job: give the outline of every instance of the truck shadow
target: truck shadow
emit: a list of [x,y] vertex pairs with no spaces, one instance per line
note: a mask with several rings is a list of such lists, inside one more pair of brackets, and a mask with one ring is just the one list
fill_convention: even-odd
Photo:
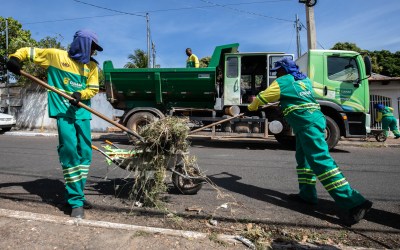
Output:
[[[318,199],[318,205],[314,206],[300,203],[290,200],[287,194],[275,190],[263,188],[239,182],[243,178],[226,172],[222,172],[218,174],[208,176],[210,180],[220,187],[233,192],[244,195],[251,198],[265,202],[294,211],[336,224],[344,226],[341,221],[336,215],[341,213],[340,209],[336,207],[334,201],[322,199]],[[364,219],[368,221],[390,227],[396,229],[400,229],[400,224],[397,222],[400,221],[400,215],[382,210],[372,208]]]

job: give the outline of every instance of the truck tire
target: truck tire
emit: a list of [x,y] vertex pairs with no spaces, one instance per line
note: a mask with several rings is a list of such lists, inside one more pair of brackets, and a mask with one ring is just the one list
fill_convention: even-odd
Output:
[[[141,128],[148,124],[149,124],[159,119],[156,116],[149,112],[136,112],[138,113],[134,113],[129,119],[127,123],[127,128],[138,133],[140,133]],[[132,136],[133,135],[128,135],[131,140],[136,140],[136,137]]]
[[[337,144],[340,139],[340,130],[337,124],[333,119],[328,116],[324,116],[326,117],[326,122],[325,139],[328,145],[329,150],[333,149]],[[296,141],[295,136],[290,136],[277,134],[275,137],[278,142],[286,147],[291,149],[295,149],[296,147]]]
[[340,139],[340,130],[337,124],[333,119],[328,116],[325,116],[326,120],[326,126],[325,135],[325,139],[328,145],[329,150],[333,149],[337,144]]

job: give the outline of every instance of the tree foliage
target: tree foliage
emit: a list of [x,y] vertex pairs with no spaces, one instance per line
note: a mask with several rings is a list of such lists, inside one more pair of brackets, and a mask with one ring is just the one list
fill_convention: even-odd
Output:
[[[31,36],[31,31],[22,29],[22,25],[16,20],[11,17],[7,18],[8,24],[8,52],[6,49],[6,31],[5,18],[0,16],[0,54],[6,56],[13,53],[18,49],[24,47],[54,48],[65,49],[58,40],[58,37],[46,37],[38,41],[34,40]],[[38,66],[31,62],[23,62],[23,70],[30,74],[34,75],[40,79],[47,81],[47,75],[45,69]],[[25,78],[18,79],[18,84],[23,86],[31,83],[31,81]],[[10,74],[12,80],[16,78],[11,74]]]
[[147,68],[148,62],[148,57],[144,50],[138,49],[136,49],[133,54],[129,54],[128,56],[129,62],[127,62],[124,66],[124,68]]
[[340,50],[349,50],[358,52],[363,53],[367,53],[371,57],[372,65],[372,70],[374,73],[381,74],[386,76],[395,77],[400,77],[400,51],[393,53],[387,50],[373,51],[363,50],[358,47],[355,43],[343,42],[345,43],[339,42],[334,45],[331,49]]
[[[11,17],[7,18],[8,26],[8,50],[7,46],[6,23],[6,18],[0,16],[0,54],[3,58],[2,59],[2,63],[5,63],[7,59],[7,55],[15,52],[18,48],[26,46],[36,46],[36,42],[33,38],[32,40],[30,31],[22,29],[22,25],[17,21],[12,18]],[[2,67],[1,75],[6,75],[6,70]],[[4,80],[6,79],[1,79]]]

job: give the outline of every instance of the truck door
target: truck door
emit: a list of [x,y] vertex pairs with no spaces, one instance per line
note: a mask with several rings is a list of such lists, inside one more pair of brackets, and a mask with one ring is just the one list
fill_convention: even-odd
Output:
[[267,84],[268,88],[269,86],[276,78],[276,72],[272,72],[270,71],[274,66],[275,62],[279,61],[280,60],[285,57],[287,57],[293,60],[294,56],[293,54],[269,54],[267,57]]
[[240,59],[241,59],[239,55],[231,55],[227,54],[225,57],[225,67],[224,82],[223,105],[238,105],[241,103],[240,82],[241,77],[240,70]]
[[324,60],[324,71],[325,69],[324,78],[325,99],[336,103],[340,105],[344,111],[351,112],[367,112],[365,101],[366,100],[364,88],[369,86],[362,86],[358,85],[357,81],[360,77],[360,72],[358,58],[351,54],[350,55],[334,53],[325,53]]

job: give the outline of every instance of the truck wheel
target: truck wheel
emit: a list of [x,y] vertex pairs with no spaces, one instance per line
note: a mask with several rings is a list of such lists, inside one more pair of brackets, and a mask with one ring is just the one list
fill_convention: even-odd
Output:
[[329,150],[330,149],[333,149],[337,144],[340,139],[340,131],[338,126],[336,122],[331,118],[329,116],[325,116],[326,118],[326,122],[325,139],[328,145]]
[[[127,128],[138,133],[140,133],[141,128],[148,124],[149,124],[159,119],[156,116],[149,112],[139,112],[134,114],[129,118],[129,119],[127,123]],[[133,136],[129,135],[129,137],[131,140],[135,140],[137,139]]]
[[295,149],[296,147],[296,138],[295,136],[291,136],[285,135],[277,134],[275,135],[274,135],[277,141],[284,146],[290,149]]

